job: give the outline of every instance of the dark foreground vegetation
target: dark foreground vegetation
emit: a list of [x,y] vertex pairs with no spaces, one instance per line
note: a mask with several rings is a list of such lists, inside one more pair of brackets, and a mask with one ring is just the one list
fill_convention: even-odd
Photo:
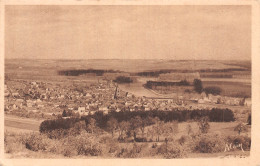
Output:
[[[5,149],[6,153],[14,153],[22,151],[26,152],[25,148],[30,152],[36,152],[42,154],[49,154],[49,158],[57,157],[55,155],[66,157],[84,156],[89,157],[96,156],[104,158],[183,158],[188,157],[192,153],[206,153],[214,155],[214,153],[223,153],[228,150],[228,152],[239,151],[245,155],[242,151],[249,151],[251,146],[251,138],[243,135],[225,136],[210,133],[204,134],[199,134],[199,133],[188,135],[184,135],[180,138],[161,142],[149,142],[139,143],[135,142],[129,143],[118,143],[118,140],[108,135],[92,134],[82,131],[81,134],[76,136],[72,135],[59,139],[50,139],[44,134],[33,133],[29,134],[22,134],[14,136],[14,134],[10,133],[5,133]],[[242,145],[242,147],[234,148],[226,148],[231,145],[238,146]],[[33,157],[30,155],[26,157]],[[37,155],[42,157],[44,155]]]
[[[143,127],[145,127],[153,124],[154,118],[165,123],[174,121],[183,122],[190,120],[196,121],[201,118],[205,117],[209,118],[209,121],[214,122],[230,122],[235,120],[233,111],[229,109],[225,109],[213,108],[214,109],[194,110],[186,110],[164,111],[159,111],[155,110],[151,111],[134,111],[132,112],[128,111],[116,112],[114,111],[106,115],[103,114],[103,112],[97,112],[93,115],[83,116],[80,118],[75,117],[66,119],[61,118],[53,120],[47,120],[43,122],[40,126],[40,132],[46,132],[58,129],[68,129],[73,127],[79,123],[80,121],[84,121],[87,127],[91,123],[90,119],[94,120],[96,126],[104,130],[108,130],[108,123],[109,119],[113,118],[118,122],[130,122],[131,119],[138,117],[136,124],[137,123],[143,123]],[[150,121],[149,122],[144,121]],[[135,123],[132,124],[135,125]]]
[[251,146],[251,139],[248,135],[243,135],[241,128],[247,127],[240,124],[236,126],[234,130],[239,130],[239,134],[233,135],[209,132],[210,128],[209,117],[203,117],[197,120],[197,125],[199,129],[196,131],[188,122],[185,130],[180,137],[176,137],[179,132],[179,125],[177,121],[168,122],[164,122],[157,118],[148,117],[143,119],[139,116],[135,116],[127,121],[118,121],[111,116],[107,122],[105,130],[99,127],[97,121],[93,118],[89,118],[87,124],[86,122],[75,118],[69,119],[59,119],[55,121],[46,121],[42,124],[51,124],[57,127],[61,124],[69,123],[62,129],[45,130],[40,133],[36,133],[15,135],[8,133],[5,134],[5,149],[6,153],[14,153],[26,149],[31,152],[46,153],[68,157],[83,156],[91,157],[92,156],[98,156],[104,158],[148,158],[181,158],[188,157],[192,153],[208,153],[212,154],[217,153],[223,153],[226,151],[249,151]]
[[[10,133],[5,133],[5,149],[6,153],[13,153],[26,150],[33,152],[48,154],[59,155],[66,157],[84,156],[88,157],[95,156],[106,158],[179,158],[189,157],[190,153],[223,153],[226,151],[249,151],[251,146],[251,137],[243,133],[248,132],[248,126],[241,123],[234,127],[233,132],[237,133],[236,135],[214,132],[210,131],[212,122],[220,122],[224,121],[229,122],[234,120],[234,116],[232,111],[228,109],[211,109],[213,110],[171,111],[140,111],[132,112],[128,111],[122,112],[115,112],[105,115],[101,112],[98,112],[93,115],[81,117],[61,118],[53,120],[45,120],[40,126],[40,133],[22,134],[19,135]],[[182,122],[181,136],[177,134],[180,132],[179,125]]]

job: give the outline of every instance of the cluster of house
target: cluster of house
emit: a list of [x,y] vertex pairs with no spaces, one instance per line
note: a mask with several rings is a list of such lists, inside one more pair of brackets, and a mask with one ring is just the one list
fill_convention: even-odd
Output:
[[[81,115],[86,115],[93,114],[98,111],[102,111],[105,115],[112,111],[116,111],[116,112],[128,110],[129,111],[136,111],[141,110],[145,111],[156,110],[172,110],[178,108],[179,110],[184,109],[204,108],[203,104],[211,103],[214,104],[241,105],[241,99],[226,97],[201,94],[197,96],[192,95],[188,96],[184,94],[176,97],[178,98],[154,98],[138,97],[130,93],[120,90],[116,84],[111,81],[105,81],[88,85],[81,83],[76,84],[70,83],[62,84],[24,81],[19,80],[15,81],[6,81],[5,90],[5,111],[11,112],[14,111],[24,111],[38,113],[42,113],[50,115],[59,115],[65,110],[70,110]],[[244,105],[251,106],[250,100],[244,100]],[[198,103],[192,105],[189,103]]]
[[215,104],[222,104],[232,106],[244,106],[251,107],[251,98],[239,98],[231,97],[216,95],[208,94],[207,96],[205,92],[204,92],[198,97],[192,97],[191,100],[199,104],[208,104],[206,103]]

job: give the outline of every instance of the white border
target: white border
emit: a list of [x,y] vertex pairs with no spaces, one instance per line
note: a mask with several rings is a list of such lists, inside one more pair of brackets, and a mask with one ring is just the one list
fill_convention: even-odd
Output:
[[[255,1],[245,0],[241,1],[237,0],[219,1],[207,0],[198,1],[184,0],[180,1],[164,0],[99,0],[90,0],[86,1],[82,0],[41,0],[7,0],[1,2],[0,10],[1,14],[0,21],[0,53],[1,57],[0,66],[1,73],[0,77],[1,83],[0,87],[1,91],[1,102],[0,107],[1,111],[0,120],[1,125],[0,136],[0,154],[1,158],[0,161],[4,165],[10,166],[15,165],[38,165],[36,166],[45,165],[61,165],[65,166],[70,165],[133,165],[200,165],[200,166],[207,165],[245,165],[260,166],[260,146],[259,142],[260,138],[259,129],[260,112],[259,108],[260,94],[260,52],[259,46],[260,32],[259,1]],[[250,157],[246,158],[211,158],[177,159],[165,160],[167,159],[4,159],[3,153],[4,137],[3,133],[4,131],[3,127],[4,121],[3,99],[4,75],[4,5],[251,5],[252,7],[252,80],[252,124],[252,147]]]

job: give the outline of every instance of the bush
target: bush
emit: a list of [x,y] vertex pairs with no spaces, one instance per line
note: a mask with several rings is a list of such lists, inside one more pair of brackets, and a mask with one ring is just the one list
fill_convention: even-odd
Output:
[[35,133],[34,133],[30,135],[25,139],[25,147],[30,150],[35,151],[44,151],[46,150],[49,143],[49,142],[48,138],[42,135]]
[[68,130],[62,129],[55,129],[57,130],[53,130],[45,133],[48,138],[53,139],[61,139],[67,136],[68,134]]
[[189,153],[193,151],[192,150],[194,147],[194,142],[195,138],[194,140],[192,136],[194,135],[189,136],[191,135],[183,135],[177,140],[178,142],[182,147],[185,152],[185,153]]
[[230,144],[238,146],[239,144],[243,144],[242,145],[243,150],[250,150],[251,146],[251,138],[247,136],[244,136],[240,135],[238,136],[229,136],[225,139],[228,144]]
[[184,145],[190,138],[189,136],[183,135],[182,135],[178,141],[180,145]]
[[123,157],[128,153],[128,149],[126,148],[121,148],[117,154],[115,155],[118,157]]
[[194,152],[207,153],[211,153],[224,152],[225,144],[224,140],[220,135],[214,134],[206,134],[201,136],[195,141],[195,145],[193,150]]
[[248,129],[247,126],[242,123],[239,123],[236,127],[235,125],[234,131],[238,131],[239,136],[241,132],[245,132],[249,130]]
[[41,123],[40,125],[40,129],[39,129],[41,133],[47,132],[52,130],[59,129],[68,129],[74,127],[75,123],[79,122],[80,120],[81,119],[77,118],[61,119],[63,118],[59,119],[51,120],[46,120]]
[[78,155],[77,151],[71,146],[69,145],[64,146],[62,147],[62,151],[60,153],[62,154],[66,157],[70,157]]
[[102,148],[100,144],[94,139],[96,138],[91,138],[89,134],[83,134],[75,137],[73,136],[68,137],[67,142],[72,145],[73,148],[76,149],[78,155],[96,156],[100,156],[102,153]]
[[214,86],[210,86],[212,87],[208,87],[204,88],[204,90],[207,95],[210,94],[216,95],[220,95],[222,91],[221,88]]
[[168,142],[167,144],[165,143],[158,147],[157,152],[157,154],[162,155],[163,155],[164,158],[180,158],[186,156],[186,153],[182,146],[172,142]]
[[210,111],[209,116],[210,121],[215,122],[227,122],[234,121],[235,119],[233,111],[229,109],[222,109],[214,108]]
[[86,127],[85,122],[83,121],[79,121],[81,122],[76,122],[72,128],[66,129],[59,129],[51,130],[47,132],[44,133],[49,137],[47,138],[54,139],[61,139],[67,136],[74,136],[78,135],[83,131],[85,131]]
[[133,145],[132,149],[130,149],[128,153],[127,153],[125,157],[129,158],[133,158],[140,157],[142,149],[142,145],[138,145],[135,143],[133,143]]

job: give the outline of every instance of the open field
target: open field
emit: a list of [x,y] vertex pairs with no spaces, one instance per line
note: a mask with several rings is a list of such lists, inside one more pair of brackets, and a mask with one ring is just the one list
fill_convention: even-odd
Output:
[[[88,68],[97,69],[107,69],[118,70],[128,72],[150,71],[154,70],[169,69],[181,69],[185,70],[187,69],[191,70],[206,69],[216,69],[237,68],[250,68],[250,61],[234,61],[234,63],[238,65],[229,64],[225,61],[211,61],[207,60],[203,61],[203,60],[199,61],[185,60],[155,60],[133,59],[102,59],[98,60],[93,59],[85,60],[41,60],[19,59],[6,59],[6,69],[21,69],[27,71],[33,68],[46,69],[58,70],[63,69],[84,69]],[[245,67],[243,64],[245,63],[249,64]]]
[[[99,60],[25,60],[19,59],[11,60],[7,59],[5,62],[5,73],[8,78],[26,80],[51,81],[55,82],[74,81],[82,81],[92,83],[97,81],[103,78],[86,76],[75,77],[71,76],[62,76],[58,75],[58,70],[79,69],[93,69],[116,70],[133,73],[133,72],[154,71],[169,69],[182,70],[212,70],[216,69],[220,70],[225,69],[244,69],[247,71],[207,72],[207,74],[221,74],[249,76],[247,78],[212,78],[202,77],[202,79],[204,86],[218,86],[223,89],[223,95],[232,96],[239,94],[244,94],[251,97],[251,68],[250,61],[235,61],[231,63],[224,61],[184,61],[162,60]],[[142,86],[149,80],[154,80],[157,78],[149,77],[138,77],[138,83],[132,86],[128,86],[129,90],[135,92],[139,96],[153,96],[153,94],[145,90]],[[202,75],[205,74],[203,71]],[[127,86],[122,86],[123,88]]]
[[222,61],[193,61],[189,60],[185,61],[165,60],[144,60],[140,59],[134,60],[129,59],[123,60],[111,60],[107,59],[103,60],[92,60],[94,59],[88,60],[45,60],[13,59],[5,59],[5,70],[6,74],[16,71],[18,75],[24,75],[28,74],[33,75],[57,75],[57,70],[72,69],[98,69],[113,70],[117,70],[127,72],[137,72],[158,70],[167,69],[190,70],[202,70],[211,69],[209,70],[218,69],[230,69],[235,68],[246,69],[250,69],[243,66],[239,66],[239,64],[250,63],[249,61],[236,61],[237,66],[226,64],[228,62]]
[[236,83],[248,85],[250,86],[251,84],[251,79],[245,79],[239,78],[241,79],[237,78],[202,78],[201,80],[204,82],[213,82],[228,83]]
[[13,131],[15,131],[16,128],[18,131],[28,131],[26,130],[31,131],[38,132],[39,130],[40,123],[42,122],[42,121],[22,118],[21,117],[7,116],[6,114],[5,119],[5,129],[7,129],[9,128]]
[[213,81],[203,81],[203,86],[206,87],[213,86],[217,86],[221,88],[222,90],[222,91],[221,95],[225,96],[238,97],[242,97],[244,96],[251,97],[251,82],[249,86],[247,83],[236,82],[230,81],[217,81],[216,79]]

